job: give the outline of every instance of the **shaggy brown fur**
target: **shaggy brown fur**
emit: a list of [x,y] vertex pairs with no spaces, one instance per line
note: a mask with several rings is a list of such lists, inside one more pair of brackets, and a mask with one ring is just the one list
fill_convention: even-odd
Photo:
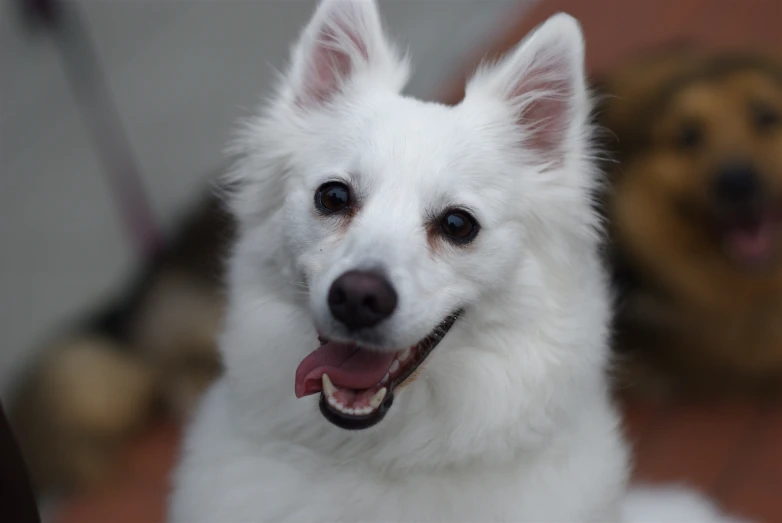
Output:
[[691,47],[678,47],[639,59],[602,82],[606,101],[601,112],[602,124],[611,131],[615,163],[611,168],[611,187],[604,205],[610,225],[614,266],[619,292],[616,342],[621,353],[622,383],[643,392],[680,392],[714,394],[782,390],[782,62],[752,53],[707,53]]

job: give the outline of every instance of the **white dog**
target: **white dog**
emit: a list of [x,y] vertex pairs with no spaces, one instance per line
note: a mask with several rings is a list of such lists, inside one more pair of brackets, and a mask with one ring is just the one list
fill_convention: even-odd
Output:
[[565,14],[552,17],[499,63],[482,67],[468,83],[465,100],[454,108],[401,96],[409,66],[384,36],[375,3],[368,1],[325,0],[294,49],[291,66],[267,109],[246,124],[236,146],[241,158],[233,174],[232,207],[242,226],[230,263],[229,308],[221,344],[227,373],[209,392],[189,432],[170,507],[170,521],[185,523],[296,522],[487,522],[718,521],[722,519],[712,507],[691,494],[642,491],[627,497],[628,454],[606,386],[609,295],[598,253],[600,230],[589,198],[597,182],[590,145],[589,102],[584,75],[584,45],[578,23]]

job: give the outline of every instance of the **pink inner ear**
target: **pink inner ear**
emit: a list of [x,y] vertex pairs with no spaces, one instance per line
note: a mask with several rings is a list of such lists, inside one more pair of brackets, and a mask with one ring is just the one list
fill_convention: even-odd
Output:
[[523,125],[527,131],[524,144],[528,148],[552,160],[558,158],[564,150],[570,115],[570,103],[573,93],[573,86],[568,74],[562,70],[563,65],[555,64],[547,67],[535,68],[517,87],[512,96],[530,100],[519,114],[519,123]]
[[365,60],[369,58],[368,48],[361,36],[349,23],[353,21],[347,13],[347,17],[336,19],[323,26],[317,36],[316,41],[308,59],[308,65],[304,79],[303,94],[300,98],[300,102],[313,101],[318,104],[329,101],[338,91],[343,81],[350,77],[355,66],[353,61],[359,56]]

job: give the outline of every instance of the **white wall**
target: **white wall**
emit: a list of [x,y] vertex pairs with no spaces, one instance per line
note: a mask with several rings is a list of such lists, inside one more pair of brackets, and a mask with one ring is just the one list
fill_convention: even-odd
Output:
[[[119,222],[98,164],[71,97],[58,56],[50,41],[23,33],[7,2],[0,3],[0,391],[4,390],[14,369],[24,363],[34,348],[52,329],[115,291],[138,262]],[[253,107],[273,79],[273,68],[282,65],[289,45],[313,10],[313,0],[80,0],[82,8],[137,157],[143,169],[157,215],[166,227],[201,190],[207,177],[222,165],[222,149],[235,119]],[[408,91],[422,97],[436,92],[457,68],[460,59],[498,29],[505,13],[520,7],[513,0],[381,0],[380,5],[391,33],[410,47],[418,71]]]

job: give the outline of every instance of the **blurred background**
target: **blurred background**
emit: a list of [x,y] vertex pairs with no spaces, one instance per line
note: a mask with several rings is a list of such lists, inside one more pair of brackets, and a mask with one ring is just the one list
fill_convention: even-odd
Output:
[[[251,112],[271,85],[289,47],[313,11],[315,0],[90,0],[65,2],[9,0],[0,3],[0,397],[8,410],[36,481],[47,519],[61,522],[162,521],[168,471],[176,455],[181,426],[201,391],[220,370],[211,341],[220,317],[219,258],[231,236],[230,218],[222,215],[210,196],[211,184],[227,164],[223,151],[236,119]],[[391,36],[410,48],[416,69],[408,93],[453,104],[461,98],[464,79],[481,58],[504,52],[550,14],[565,10],[581,20],[586,34],[589,74],[601,83],[639,56],[685,40],[705,49],[683,68],[697,69],[709,53],[738,48],[773,54],[782,50],[782,0],[379,0]],[[764,395],[763,399],[678,402],[624,402],[629,433],[637,447],[641,480],[689,480],[742,512],[768,521],[782,521],[782,504],[771,494],[782,489],[782,442],[782,421],[782,409]],[[782,304],[769,314],[782,324]],[[782,158],[776,175],[782,182]],[[782,354],[782,334],[775,349]]]

